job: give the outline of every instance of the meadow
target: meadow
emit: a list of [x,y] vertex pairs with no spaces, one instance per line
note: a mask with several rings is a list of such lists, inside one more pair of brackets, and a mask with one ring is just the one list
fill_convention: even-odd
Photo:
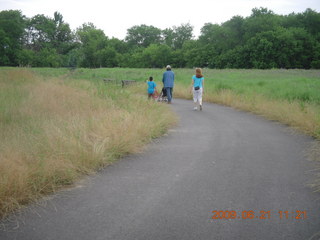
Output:
[[[205,78],[205,89],[204,100],[208,102],[218,103],[264,116],[269,119],[278,121],[298,129],[303,132],[316,138],[320,138],[320,70],[300,70],[296,69],[290,70],[281,69],[263,70],[243,70],[229,69],[225,70],[209,69],[204,69],[203,71]],[[112,79],[116,81],[127,80],[135,80],[142,83],[146,81],[149,76],[153,76],[160,90],[162,86],[161,82],[163,69],[137,69],[115,68],[102,68],[100,69],[78,69],[70,73],[74,79],[89,79],[92,81],[102,81],[103,78]],[[194,73],[194,69],[173,69],[176,77],[174,92],[175,97],[187,99],[191,99],[190,89],[191,83],[191,78]],[[143,84],[132,90],[137,93],[145,92],[145,87]],[[36,71],[42,74],[54,74],[54,72],[47,72],[46,69],[36,69]],[[62,70],[56,69],[56,74]]]
[[[293,128],[300,132],[314,137],[316,141],[308,150],[308,158],[320,164],[320,70],[282,69],[261,70],[255,69],[226,69],[222,70],[214,69],[203,69],[203,73],[205,78],[205,88],[204,101],[229,106],[237,109],[254,113],[262,116],[268,119],[280,122]],[[143,83],[147,80],[149,76],[153,76],[160,92],[162,85],[161,79],[164,69],[129,69],[121,68],[105,69],[80,69],[74,72],[74,77],[79,78],[94,79],[99,82],[102,78],[112,79],[119,82],[121,80],[135,80],[142,83],[130,88],[132,92],[138,94],[145,93],[145,86]],[[174,91],[174,97],[192,100],[192,96],[190,92],[191,84],[191,78],[194,73],[194,69],[173,69],[176,77]],[[320,176],[319,167],[315,172],[318,176],[311,185],[314,191],[320,192]],[[190,108],[194,107],[191,102]]]
[[[34,68],[30,69],[18,68],[0,68],[0,216],[4,216],[23,205],[36,200],[61,188],[72,184],[82,176],[93,172],[110,164],[123,155],[140,151],[146,143],[163,134],[178,121],[167,105],[147,100],[145,81],[152,75],[161,90],[163,69],[148,69],[104,68],[98,69]],[[204,69],[205,83],[204,100],[229,106],[262,115],[270,119],[280,121],[316,138],[320,139],[320,70],[224,70]],[[176,75],[174,96],[191,100],[190,87],[194,69],[173,69]],[[122,89],[120,80],[135,80],[140,84]],[[105,78],[114,80],[114,83],[106,84],[101,80]],[[320,182],[314,186],[320,191]],[[319,152],[319,145],[314,152]],[[314,158],[319,160],[319,154]]]
[[68,78],[67,70],[44,69],[34,70],[17,68],[13,69],[3,68],[0,72],[0,216],[5,216],[21,206],[34,201],[61,188],[72,184],[83,175],[91,173],[110,164],[123,155],[140,151],[145,144],[166,132],[168,128],[176,123],[176,117],[170,110],[167,105],[161,105],[147,100],[144,96],[132,94],[126,89],[116,86],[108,86],[101,81],[92,81]]
[[[287,70],[283,69],[265,70],[242,70],[230,69],[226,70],[204,69],[203,72],[205,77],[207,93],[215,93],[224,90],[230,90],[239,95],[261,95],[269,99],[286,100],[290,102],[295,101],[320,104],[320,70]],[[78,69],[74,71],[66,69],[53,69],[49,70],[38,68],[33,71],[46,76],[59,76],[63,74],[72,74],[73,79],[101,80],[104,78],[116,80],[134,80],[142,82],[148,79],[152,75],[157,83],[161,84],[163,69],[141,69],[111,68],[89,69]],[[194,69],[172,69],[175,73],[176,79],[175,84],[182,87],[190,86],[191,78],[194,73]]]

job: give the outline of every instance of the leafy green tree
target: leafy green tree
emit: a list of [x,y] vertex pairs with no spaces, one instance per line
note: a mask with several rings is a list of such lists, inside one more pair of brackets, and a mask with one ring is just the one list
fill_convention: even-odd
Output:
[[147,47],[151,44],[159,44],[161,41],[161,29],[143,24],[141,25],[137,25],[132,27],[127,30],[127,35],[125,39],[130,46],[133,47],[142,47],[146,48]]
[[320,43],[318,40],[315,44],[314,49],[314,53],[313,58],[311,62],[311,68],[316,69],[320,69]]
[[171,62],[171,60],[172,50],[166,45],[160,45],[152,44],[143,50],[142,55],[142,66],[144,67],[161,68],[165,66],[169,63]]
[[139,68],[146,67],[144,66],[143,57],[143,48],[135,48],[135,49],[130,52],[131,53],[124,54],[121,62],[121,66],[128,67]]
[[285,16],[282,16],[281,25],[282,27],[287,28],[303,28],[304,26],[302,19],[302,18],[301,14],[292,13]]
[[166,28],[166,29],[162,31],[162,35],[163,43],[170,47],[174,49],[181,49],[184,43],[185,42],[192,39],[193,37],[193,26],[192,26],[188,23],[186,24],[182,24],[179,26],[175,26],[172,28]]
[[184,58],[185,66],[190,68],[195,67],[207,67],[208,65],[208,55],[206,54],[208,49],[208,45],[204,45],[200,42],[195,40],[190,40],[185,42],[182,48],[183,58]]
[[246,40],[245,41],[250,39],[250,38],[255,36],[258,33],[273,30],[281,24],[282,18],[274,13],[273,11],[269,10],[266,8],[253,8],[251,16],[246,19],[243,25],[244,36],[242,37]]
[[174,43],[176,35],[175,31],[171,28],[167,28],[163,30],[162,31],[162,39],[163,43],[170,47],[170,48],[174,48]]
[[175,49],[181,49],[183,45],[186,41],[191,40],[193,37],[193,33],[192,35],[193,30],[193,26],[192,26],[189,23],[185,24],[181,24],[180,26],[172,28],[175,34],[174,36],[173,47]]
[[1,11],[0,14],[0,65],[5,66],[3,65],[8,65],[15,66],[18,64],[17,59],[19,51],[22,49],[22,39],[24,35],[25,24],[26,22],[25,16],[23,16],[21,12],[16,10],[10,10],[6,11]]
[[[287,16],[280,16],[265,8],[254,8],[250,17],[244,19],[240,17],[234,17],[230,20],[220,25],[208,23],[204,25],[201,30],[201,34],[198,40],[205,51],[198,51],[209,67],[214,68],[273,68],[277,67],[286,68],[308,68],[318,66],[319,57],[320,55],[318,46],[319,42],[318,36],[319,32],[314,26],[318,25],[318,18],[319,14],[309,9],[302,14],[291,14]],[[186,65],[190,66],[190,62]]]
[[99,52],[107,46],[107,38],[102,30],[96,28],[92,23],[87,23],[89,24],[83,24],[82,27],[78,28],[77,33],[78,37],[81,42],[81,51],[83,55],[83,60],[80,65],[83,67],[87,67],[94,68],[100,67],[103,65],[103,61],[101,57],[101,52]]
[[118,66],[118,62],[117,53],[115,49],[112,47],[108,46],[98,52],[98,57],[102,67],[114,67]]
[[17,58],[19,66],[32,66],[34,64],[35,58],[35,52],[31,50],[27,49],[23,49],[19,51],[18,54]]
[[55,33],[55,24],[54,20],[49,18],[42,14],[39,14],[31,18],[28,24],[27,46],[27,47],[35,51],[40,51],[44,48],[51,48]]
[[34,60],[34,64],[39,67],[52,67],[57,68],[55,67],[60,67],[62,64],[63,59],[62,59],[61,55],[58,54],[55,49],[51,48],[44,48],[37,52]]
[[320,40],[319,37],[320,37],[319,33],[320,33],[319,29],[320,27],[320,13],[318,13],[309,8],[307,10],[301,14],[302,16],[302,21],[305,28],[310,34],[318,37],[318,40]]
[[122,54],[127,53],[129,50],[128,42],[127,44],[125,41],[117,39],[118,38],[112,38],[107,40],[107,45],[113,48],[114,48],[117,53]]
[[198,40],[201,46],[201,57],[202,63],[201,61],[199,66],[207,66],[211,68],[216,68],[218,64],[217,61],[219,56],[228,50],[228,30],[222,26],[221,26],[217,24],[206,23],[201,29],[201,33]]
[[250,61],[249,61],[251,53],[251,52],[247,46],[238,46],[238,47],[231,49],[217,57],[216,58],[214,62],[216,68],[240,68],[244,69],[247,68],[251,68],[253,67]]
[[307,69],[311,67],[313,53],[315,49],[315,42],[311,35],[304,29],[300,28],[289,28],[291,29],[278,28],[277,30],[264,32],[258,34],[247,42],[246,47],[250,49],[250,60],[249,60],[254,68],[305,68]]
[[243,68],[320,68],[320,14],[314,10],[308,9],[301,13],[292,13],[288,15],[278,15],[266,8],[254,8],[251,15],[245,18],[236,16],[221,24],[206,23],[202,28],[198,39],[194,39],[192,34],[193,28],[189,23],[162,30],[155,27],[142,24],[128,29],[125,40],[120,40],[115,38],[109,39],[102,30],[96,28],[92,23],[84,24],[73,33],[68,24],[64,22],[63,17],[59,12],[55,12],[53,18],[39,14],[29,19],[25,18],[20,11],[13,10],[0,12],[0,65],[17,66],[46,66],[57,67],[64,66],[73,67],[77,66],[94,68],[99,67],[162,67],[169,63],[176,67]]
[[[267,34],[262,33],[262,34],[252,38],[249,40],[248,45],[250,46],[251,52],[251,60],[254,68],[264,69],[277,67],[275,61],[274,63],[275,55],[274,46],[273,42],[268,39],[268,37],[264,36]],[[273,33],[271,32],[267,32],[271,34]]]
[[221,26],[217,24],[206,23],[203,28],[202,26],[200,37],[199,35],[199,40],[201,44],[207,45],[211,50],[213,47],[216,54],[220,54],[224,52],[228,47],[227,39],[228,37],[228,33],[226,29],[222,26]]
[[225,36],[226,34],[225,42],[226,40],[226,45],[228,49],[229,50],[243,44],[244,40],[243,38],[244,36],[245,31],[244,30],[244,23],[245,21],[243,17],[239,16],[235,16],[221,25],[225,30]]
[[286,16],[283,16],[282,25],[285,28],[303,28],[313,36],[319,41],[320,39],[320,33],[319,29],[320,23],[320,13],[318,13],[308,8],[305,12],[301,13],[292,13]]
[[0,29],[0,65],[3,66],[11,65],[15,62],[13,58],[15,57],[13,53],[12,47],[10,47],[10,38],[9,38],[4,30]]
[[[50,18],[43,15],[37,15],[33,17],[28,21],[27,28],[27,34],[25,40],[25,47],[40,54],[35,54],[35,58],[39,58],[43,58],[43,53],[45,53],[49,50],[54,49],[55,54],[62,55],[57,57],[60,59],[65,59],[69,51],[73,49],[76,45],[74,40],[74,36],[68,24],[64,23],[63,17],[60,13],[56,12],[54,14],[54,18]],[[35,66],[43,66],[43,63],[39,60],[34,59],[34,63],[41,64]],[[58,62],[64,64],[60,60],[53,64],[51,61],[50,65],[60,67],[56,63]],[[45,61],[49,64],[50,61]]]
[[63,17],[60,13],[56,12],[55,11],[54,16],[55,30],[53,40],[52,39],[53,46],[57,51],[60,54],[65,54],[67,53],[77,45],[74,42],[74,36],[70,28],[69,24],[68,24],[63,21]]
[[171,65],[175,67],[176,68],[182,68],[186,67],[187,62],[186,60],[185,53],[182,47],[181,49],[177,49],[172,51],[171,56],[171,62],[170,60]]
[[289,29],[292,35],[293,40],[292,41],[293,48],[292,49],[293,52],[292,57],[289,58],[293,61],[292,66],[294,68],[301,68],[308,69],[311,67],[311,63],[313,59],[314,54],[316,50],[316,42],[314,38],[304,29],[300,28],[292,28],[294,29]]
[[80,67],[82,62],[83,62],[84,58],[84,56],[80,48],[80,46],[78,46],[69,51],[68,53],[63,55],[63,66],[66,67],[70,67],[74,68],[76,67]]

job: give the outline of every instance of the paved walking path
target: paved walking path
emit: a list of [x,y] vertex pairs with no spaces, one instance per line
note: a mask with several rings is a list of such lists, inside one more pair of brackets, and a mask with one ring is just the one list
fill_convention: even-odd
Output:
[[165,136],[156,140],[148,146],[143,153],[128,156],[97,174],[82,181],[74,188],[60,192],[43,202],[41,206],[32,206],[20,215],[1,224],[0,240],[10,239],[55,240],[60,239],[73,240],[128,240],[221,239],[260,239],[298,239],[320,239],[320,194],[313,193],[306,185],[314,179],[312,171],[313,163],[305,159],[305,152],[313,138],[296,133],[282,125],[251,114],[214,104],[205,104],[202,112],[193,110],[192,102],[183,100],[175,100],[171,107],[180,116],[180,123]]

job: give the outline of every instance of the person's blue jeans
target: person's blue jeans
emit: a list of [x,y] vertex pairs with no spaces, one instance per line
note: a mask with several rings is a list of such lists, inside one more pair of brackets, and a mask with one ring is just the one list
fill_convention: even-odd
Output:
[[166,87],[167,99],[168,97],[168,102],[171,102],[172,98],[172,89],[174,88],[170,87]]

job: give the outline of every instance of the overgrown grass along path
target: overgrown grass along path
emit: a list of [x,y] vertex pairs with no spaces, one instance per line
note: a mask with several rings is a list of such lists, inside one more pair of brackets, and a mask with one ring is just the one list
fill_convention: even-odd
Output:
[[163,134],[170,126],[176,122],[176,118],[166,105],[157,104],[143,97],[132,94],[128,91],[117,86],[107,86],[101,82],[65,78],[70,75],[65,70],[47,69],[41,75],[35,71],[27,69],[5,69],[0,69],[0,216],[5,216],[22,205],[33,201],[46,194],[51,193],[63,186],[71,184],[83,174],[87,174],[109,164],[120,156],[137,151],[150,140]]
[[[256,113],[264,116],[270,119],[279,121],[289,125],[319,139],[320,137],[320,70],[284,70],[280,69],[270,70],[223,70],[203,69],[205,80],[205,90],[204,101],[227,105],[239,109]],[[100,82],[104,78],[119,80],[134,80],[143,82],[147,80],[149,76],[153,76],[160,89],[162,85],[161,81],[162,77],[163,69],[126,69],[117,68],[113,69],[78,69],[72,73],[74,78],[95,79]],[[194,73],[194,69],[173,69],[176,77],[174,92],[174,96],[186,99],[191,99],[190,88],[191,82],[191,78]],[[145,92],[145,86],[142,85],[133,90],[137,92]],[[47,71],[41,69],[43,75]]]
[[[32,69],[0,68],[0,215],[4,216],[20,206],[30,202],[61,187],[72,183],[81,176],[108,164],[124,154],[136,151],[152,138],[160,136],[177,120],[165,105],[146,100],[146,84],[140,84],[134,87],[123,89],[118,85],[104,84],[102,78],[117,80],[136,80],[142,83],[152,75],[160,88],[163,69],[78,69],[74,70],[64,69]],[[214,70],[204,69],[205,81],[205,101],[219,103],[260,114],[272,119],[285,123],[319,139],[320,135],[320,70]],[[176,75],[174,97],[192,99],[189,90],[194,69],[173,69]]]
[[[205,88],[204,101],[221,104],[262,115],[268,119],[275,120],[288,125],[320,140],[320,70],[287,70],[283,69],[263,70],[235,70],[233,69],[225,70],[203,69],[205,80]],[[162,86],[161,80],[164,69],[119,69],[78,69],[72,73],[73,77],[78,78],[86,77],[100,81],[104,78],[113,79],[117,81],[124,80],[134,80],[144,82],[149,76],[153,76],[160,90]],[[193,98],[190,93],[191,78],[195,71],[192,69],[173,69],[176,77],[174,91],[174,97],[189,99]],[[311,159],[320,163],[320,142],[316,141],[314,145],[310,149],[309,155]],[[142,84],[132,88],[132,91],[138,93],[145,92],[146,86]],[[319,177],[313,185],[315,190],[320,192],[320,172]]]

